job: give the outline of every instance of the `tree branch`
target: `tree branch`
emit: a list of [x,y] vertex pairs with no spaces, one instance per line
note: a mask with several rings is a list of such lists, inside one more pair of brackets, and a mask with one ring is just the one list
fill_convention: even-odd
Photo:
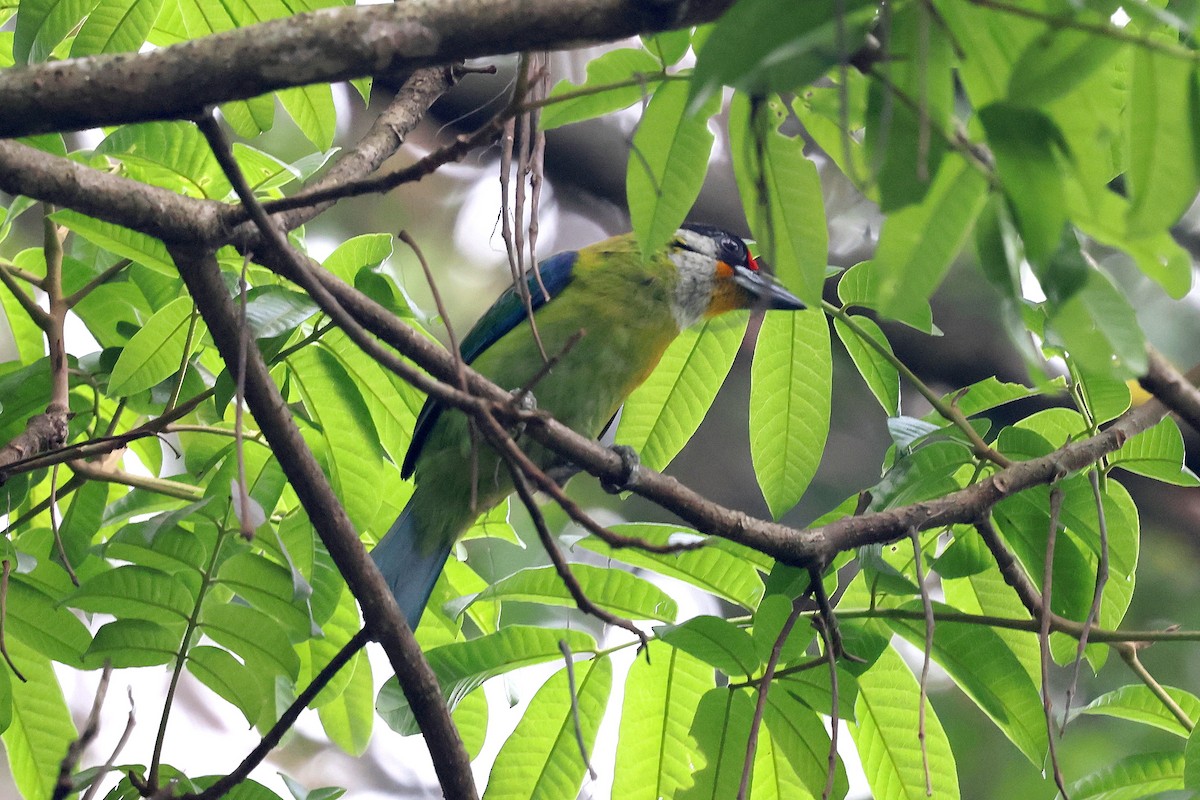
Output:
[[285,88],[416,69],[464,59],[522,51],[558,49],[713,21],[731,4],[731,0],[569,0],[428,0],[398,4],[329,8],[221,33],[145,53],[93,56],[0,71],[0,138],[194,116],[208,106]]

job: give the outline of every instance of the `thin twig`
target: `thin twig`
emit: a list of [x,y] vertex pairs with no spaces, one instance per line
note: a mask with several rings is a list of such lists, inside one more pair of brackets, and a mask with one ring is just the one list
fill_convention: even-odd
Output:
[[[659,554],[677,553],[697,549],[704,546],[704,541],[658,545],[640,538],[620,535],[599,524],[565,493],[560,485],[534,464],[507,434],[501,439],[491,439],[492,446],[497,448],[503,456],[512,458],[522,473],[528,476],[562,508],[570,518],[613,548],[632,547]],[[481,419],[485,420],[489,418],[481,415]]]
[[759,684],[757,701],[751,722],[738,792],[737,796],[738,800],[746,800],[753,768],[758,739],[762,724],[769,690],[784,646],[803,608],[799,597],[793,600],[791,612],[785,621],[774,643]]
[[575,737],[580,754],[589,775],[593,781],[597,780],[598,776],[591,763],[590,756],[583,734],[577,693],[573,659],[570,647],[565,640],[560,640],[558,644],[563,655],[568,682],[568,686]]
[[[455,331],[430,266],[421,249],[412,236],[405,230],[400,230],[396,236],[413,251],[421,267],[439,315],[446,330],[450,345],[449,349],[454,358],[457,376],[457,385],[461,392],[468,393],[468,387],[463,356],[459,339]],[[468,431],[470,439],[470,490],[469,507],[474,510],[478,505],[478,439],[477,430],[472,417],[468,417]]]
[[248,293],[247,274],[250,258],[245,256],[239,278],[238,326],[240,343],[237,356],[235,383],[235,406],[234,410],[235,452],[237,468],[237,488],[240,512],[237,514],[241,536],[248,541],[254,538],[256,526],[252,522],[252,504],[247,483],[243,432],[244,416],[245,377],[247,354],[251,336],[247,320],[247,297]]
[[133,263],[131,259],[123,258],[104,270],[89,281],[83,287],[64,298],[64,302],[68,308],[72,308],[97,288],[110,280]]
[[0,654],[15,676],[23,683],[27,680],[15,664],[8,652],[6,643],[7,621],[7,604],[9,580],[11,569],[11,562],[7,558],[0,561]]
[[58,465],[56,464],[51,470],[50,492],[48,509],[54,542],[64,568],[74,586],[79,587],[80,583],[67,555],[61,535],[61,527],[56,510]]
[[198,311],[193,303],[186,335],[177,379],[165,409],[168,413],[179,400],[187,373],[187,367],[191,357],[191,353],[199,317]]
[[95,738],[99,730],[99,717],[106,695],[112,672],[111,662],[105,661],[92,706],[82,730],[69,746],[65,755],[60,763],[59,775],[52,794],[53,800],[64,800],[76,790],[71,776],[78,764],[84,750]]
[[1120,654],[1130,668],[1190,734],[1195,728],[1195,722],[1190,717],[1166,690],[1149,672],[1141,662],[1138,656],[1140,645],[1134,642],[1118,648]]
[[1069,800],[1069,795],[1056,752],[1053,707],[1050,684],[1051,658],[1050,654],[1051,604],[1055,545],[1058,531],[1063,494],[1061,487],[1056,483],[1049,493],[1049,521],[1040,604],[1039,629],[1038,633],[1041,671],[1041,690],[1048,743],[1048,751],[1055,782],[1064,799]]
[[0,269],[0,281],[12,294],[25,312],[39,329],[44,330],[49,326],[49,316],[37,303],[35,299],[25,291],[7,269]]
[[[632,621],[612,613],[594,603],[586,594],[554,540],[521,467],[510,458],[505,458],[517,493],[529,513],[543,545],[556,571],[581,612],[596,617],[606,624],[611,624],[626,629],[638,637],[644,649],[650,640]],[[494,420],[484,421],[484,433],[490,438],[501,436],[507,438],[507,434]]]
[[1091,606],[1083,623],[1073,667],[1071,681],[1066,693],[1062,720],[1060,731],[1066,728],[1069,717],[1072,701],[1077,688],[1080,669],[1088,641],[1090,631],[1097,625],[1103,598],[1103,592],[1109,578],[1109,546],[1107,524],[1099,478],[1098,470],[1093,469],[1087,472],[1097,510],[1099,545],[1099,552],[1095,584]]
[[1008,548],[995,528],[990,516],[986,516],[974,522],[974,527],[989,550],[1005,582],[1015,590],[1020,601],[1034,619],[1041,619],[1044,615],[1039,591],[1012,552]]
[[925,622],[923,657],[919,685],[918,729],[917,733],[921,751],[925,781],[926,795],[932,797],[933,791],[928,755],[926,720],[928,697],[928,683],[934,639],[935,622],[933,605],[928,588],[925,583],[925,577],[919,532],[914,529],[909,532],[914,552],[914,563],[918,586],[921,596]]
[[830,732],[830,746],[827,758],[827,764],[826,783],[822,793],[821,800],[828,800],[833,791],[836,775],[838,734],[839,726],[839,682],[837,670],[837,656],[827,626],[823,623],[817,626],[823,641],[824,649],[823,660],[829,665],[831,692]]
[[127,692],[130,708],[125,727],[117,743],[103,765],[98,771],[94,780],[80,800],[94,800],[102,785],[100,778],[112,770],[117,758],[128,742],[136,722],[136,711],[131,687],[127,687]]

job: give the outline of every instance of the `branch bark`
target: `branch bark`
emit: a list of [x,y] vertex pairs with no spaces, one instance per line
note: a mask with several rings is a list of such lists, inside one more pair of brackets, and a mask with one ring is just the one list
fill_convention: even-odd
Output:
[[330,8],[220,33],[147,53],[94,56],[0,71],[0,138],[194,116],[208,106],[285,88],[416,69],[464,59],[523,51],[561,49],[712,21],[731,4],[731,0],[415,0],[399,4]]

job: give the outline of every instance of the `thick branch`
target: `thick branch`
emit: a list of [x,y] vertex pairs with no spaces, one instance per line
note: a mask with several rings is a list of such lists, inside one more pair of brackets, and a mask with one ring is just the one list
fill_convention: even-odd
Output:
[[[249,349],[245,376],[246,402],[339,571],[354,590],[370,634],[382,644],[428,744],[443,792],[449,798],[476,798],[469,760],[444,702],[436,680],[381,574],[370,560],[354,528],[307,445],[257,349]],[[210,252],[174,247],[171,253],[226,363],[235,363],[240,343],[236,309],[219,274],[218,264]]]
[[1200,431],[1200,392],[1194,384],[1195,380],[1200,379],[1200,372],[1194,370],[1187,375],[1183,375],[1158,351],[1151,347],[1147,350],[1148,362],[1147,374],[1138,379],[1142,386],[1188,423],[1195,430]]
[[76,130],[125,123],[196,116],[207,106],[252,97],[277,89],[415,69],[469,58],[532,50],[559,49],[712,21],[731,4],[730,0],[410,0],[404,3],[330,8],[235,30],[145,53],[97,56],[0,71],[0,137],[13,137],[52,131]]
[[[223,221],[235,208],[220,203],[189,198],[166,189],[142,183],[88,167],[71,160],[53,155],[18,142],[0,140],[0,190],[15,195],[19,194],[64,207],[147,234],[166,241],[214,241],[225,236]],[[1,79],[12,70],[2,70]]]

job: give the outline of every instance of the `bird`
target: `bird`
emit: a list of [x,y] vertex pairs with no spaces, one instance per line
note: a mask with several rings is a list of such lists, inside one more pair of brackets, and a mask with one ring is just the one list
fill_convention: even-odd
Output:
[[[516,390],[530,386],[537,407],[584,436],[598,436],[611,423],[625,399],[648,377],[671,342],[691,325],[733,309],[803,309],[805,304],[765,273],[743,239],[714,226],[684,223],[664,247],[646,259],[632,232],[547,258],[525,279],[528,292],[524,299],[514,286],[505,291],[464,337],[459,347],[463,361],[498,385]],[[415,478],[415,489],[403,511],[371,552],[410,627],[416,628],[453,545],[478,516],[503,501],[515,488],[501,457],[471,433],[466,415],[429,397],[418,415],[400,475]],[[573,472],[563,459],[536,442],[520,442],[530,459],[545,471]],[[526,301],[532,306],[533,326],[528,323]],[[557,358],[547,371],[547,355]]]

